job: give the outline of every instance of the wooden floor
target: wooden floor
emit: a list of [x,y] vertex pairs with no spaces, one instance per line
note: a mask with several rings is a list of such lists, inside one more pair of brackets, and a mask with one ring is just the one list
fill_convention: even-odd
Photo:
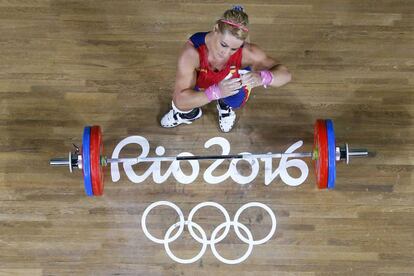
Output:
[[[257,0],[243,3],[251,21],[251,40],[288,66],[293,74],[293,82],[280,89],[256,89],[246,107],[238,112],[239,121],[232,133],[224,134],[218,131],[216,110],[213,104],[204,108],[204,116],[194,124],[166,130],[159,126],[159,119],[169,108],[178,54],[185,40],[194,32],[210,30],[214,21],[232,3],[219,1],[132,1],[0,0],[0,275],[328,275],[414,275],[414,21],[414,2],[410,0],[314,0]],[[193,184],[183,185],[171,177],[163,184],[157,184],[151,179],[135,185],[122,172],[120,182],[113,183],[107,170],[104,197],[89,198],[84,195],[81,171],[70,174],[66,168],[49,168],[49,158],[66,155],[74,143],[80,145],[84,125],[100,124],[103,128],[106,155],[110,155],[122,138],[132,135],[142,135],[150,141],[152,156],[157,145],[166,147],[166,155],[175,155],[184,151],[200,154],[221,153],[216,149],[204,150],[204,143],[212,137],[221,136],[229,140],[232,152],[262,152],[283,150],[301,138],[304,142],[303,151],[310,151],[313,143],[313,125],[316,118],[333,118],[338,143],[347,142],[354,147],[365,147],[376,153],[376,157],[356,160],[349,165],[338,164],[336,189],[332,191],[317,190],[312,170],[305,183],[298,187],[289,187],[278,178],[268,186],[264,186],[264,170],[261,164],[259,175],[252,184],[240,185],[231,180],[215,185],[206,184],[201,174]],[[245,202],[256,201],[268,204],[276,214],[278,223],[275,236],[265,244],[254,246],[252,255],[240,265],[226,265],[218,261],[209,248],[201,260],[189,265],[178,264],[167,256],[162,245],[153,243],[143,235],[140,220],[144,210],[151,202],[169,200],[180,206],[186,216],[195,205],[204,201],[217,201],[233,215]],[[253,209],[245,214],[243,221],[252,231],[255,239],[264,237],[270,228],[270,220],[265,212]],[[148,221],[150,229],[161,236],[176,219],[171,209],[159,208]],[[186,231],[171,247],[176,256],[187,258],[196,255],[200,247]],[[243,255],[247,246],[232,233],[218,247],[223,256],[234,259]],[[197,217],[208,233],[224,219],[215,209],[203,209]],[[200,171],[204,172],[212,161],[202,161]]]

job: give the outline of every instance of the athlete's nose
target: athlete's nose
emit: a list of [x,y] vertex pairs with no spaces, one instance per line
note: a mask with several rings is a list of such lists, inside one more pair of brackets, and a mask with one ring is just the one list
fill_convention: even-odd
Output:
[[228,49],[224,49],[221,51],[221,55],[224,57],[225,57],[229,56],[230,50]]

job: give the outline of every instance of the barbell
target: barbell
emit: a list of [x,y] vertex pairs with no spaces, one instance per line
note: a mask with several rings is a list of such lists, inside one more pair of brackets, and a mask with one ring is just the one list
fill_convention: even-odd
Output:
[[61,158],[54,158],[50,160],[50,166],[68,166],[71,173],[75,167],[83,171],[85,193],[89,196],[98,196],[103,194],[104,184],[104,174],[103,167],[110,163],[119,163],[131,161],[142,162],[167,161],[209,160],[226,159],[240,159],[263,158],[267,157],[274,158],[312,158],[314,164],[317,184],[320,189],[332,189],[335,187],[336,173],[336,162],[343,161],[349,164],[351,158],[369,156],[367,149],[350,149],[347,143],[340,146],[336,145],[334,126],[332,120],[317,119],[315,123],[314,128],[314,143],[312,152],[251,154],[212,155],[198,156],[186,156],[131,158],[124,158],[110,159],[103,155],[103,143],[102,132],[100,126],[86,126],[84,129],[81,148],[75,147],[75,151],[69,153],[67,157]]

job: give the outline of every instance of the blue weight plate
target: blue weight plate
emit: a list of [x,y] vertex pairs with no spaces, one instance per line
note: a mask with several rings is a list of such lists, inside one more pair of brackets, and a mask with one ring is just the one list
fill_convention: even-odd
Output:
[[335,185],[336,173],[336,143],[335,139],[334,126],[332,120],[328,119],[327,121],[326,119],[327,136],[328,146],[328,189],[334,189]]
[[90,141],[91,127],[87,126],[84,129],[83,135],[82,148],[82,162],[83,168],[84,184],[85,192],[87,196],[93,196],[92,183],[91,175],[90,156]]

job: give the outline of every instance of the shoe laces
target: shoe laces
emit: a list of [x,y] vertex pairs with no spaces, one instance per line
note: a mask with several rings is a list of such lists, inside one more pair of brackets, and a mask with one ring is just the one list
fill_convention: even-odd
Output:
[[173,116],[174,120],[178,120],[179,113],[174,111],[173,112]]
[[223,118],[227,117],[231,115],[233,111],[232,111],[231,107],[229,107],[225,109],[220,108],[222,112],[220,113],[222,114],[220,114],[222,118]]

